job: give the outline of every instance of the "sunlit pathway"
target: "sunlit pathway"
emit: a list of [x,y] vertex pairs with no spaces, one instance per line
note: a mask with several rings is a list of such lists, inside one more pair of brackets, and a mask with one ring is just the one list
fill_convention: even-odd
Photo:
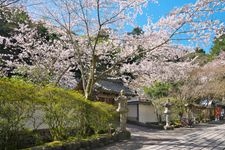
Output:
[[165,141],[155,145],[147,146],[140,149],[146,149],[146,150],[150,149],[159,150],[163,149],[164,150],[173,150],[177,149],[178,150],[182,149],[199,150],[211,150],[209,149],[221,150],[225,149],[225,125],[219,125],[221,126],[213,127],[208,127],[199,131],[185,135],[180,137],[176,137],[177,140],[174,141],[172,140]]
[[225,150],[225,124],[221,125],[212,125],[204,126],[193,128],[183,128],[177,129],[173,131],[162,131],[152,130],[136,126],[129,126],[129,129],[132,133],[132,138],[129,140],[114,144],[106,147],[100,148],[102,150],[127,150],[125,149],[133,150],[137,149],[144,150],[212,150]]

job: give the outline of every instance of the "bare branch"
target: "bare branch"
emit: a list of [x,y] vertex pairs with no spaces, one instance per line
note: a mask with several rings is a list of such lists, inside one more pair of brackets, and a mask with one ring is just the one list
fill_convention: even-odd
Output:
[[0,7],[5,7],[19,2],[21,0],[0,0]]

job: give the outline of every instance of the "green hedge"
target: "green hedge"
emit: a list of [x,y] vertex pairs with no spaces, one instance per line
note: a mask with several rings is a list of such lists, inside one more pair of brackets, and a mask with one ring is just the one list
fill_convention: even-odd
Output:
[[36,85],[23,81],[19,79],[14,79],[0,78],[0,138],[0,147],[4,147],[4,149],[12,149],[16,147],[19,138],[17,137],[19,132],[26,131],[26,123],[29,121],[36,121],[35,114],[38,111],[43,113],[43,124],[48,125],[53,140],[64,140],[69,138],[70,136],[83,137],[102,131],[102,130],[107,131],[115,118],[116,112],[113,106],[104,103],[98,102],[92,102],[88,100],[85,100],[84,96],[77,92],[72,90],[68,90],[60,88],[55,87],[50,85],[45,87]]

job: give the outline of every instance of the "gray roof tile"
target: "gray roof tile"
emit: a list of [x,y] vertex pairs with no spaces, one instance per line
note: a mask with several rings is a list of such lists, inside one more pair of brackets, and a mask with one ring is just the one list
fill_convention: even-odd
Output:
[[135,96],[136,94],[135,92],[131,91],[128,87],[124,85],[122,80],[121,79],[105,78],[107,79],[102,79],[96,82],[95,85],[95,89],[98,91],[102,91],[115,94],[119,94],[122,89],[124,90],[125,95],[130,96]]

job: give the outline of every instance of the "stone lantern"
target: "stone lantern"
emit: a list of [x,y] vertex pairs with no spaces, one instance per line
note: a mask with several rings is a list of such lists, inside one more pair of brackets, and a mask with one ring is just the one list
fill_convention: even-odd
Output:
[[124,91],[122,90],[121,89],[120,94],[116,100],[118,103],[118,107],[116,111],[120,114],[120,129],[118,130],[125,131],[126,131],[127,113],[128,111],[127,102],[127,98],[124,94]]
[[[195,123],[195,118],[193,116],[192,110],[193,104],[190,104],[188,103],[184,105],[185,107],[186,113],[187,111],[186,118],[186,122],[187,122],[189,127],[192,127],[192,124]],[[192,120],[193,117],[194,120]]]
[[164,112],[166,119],[166,125],[164,127],[165,130],[173,129],[172,125],[171,127],[170,124],[170,116],[171,112],[170,107],[171,109],[172,104],[168,98],[168,101],[165,103],[163,105],[165,109]]

